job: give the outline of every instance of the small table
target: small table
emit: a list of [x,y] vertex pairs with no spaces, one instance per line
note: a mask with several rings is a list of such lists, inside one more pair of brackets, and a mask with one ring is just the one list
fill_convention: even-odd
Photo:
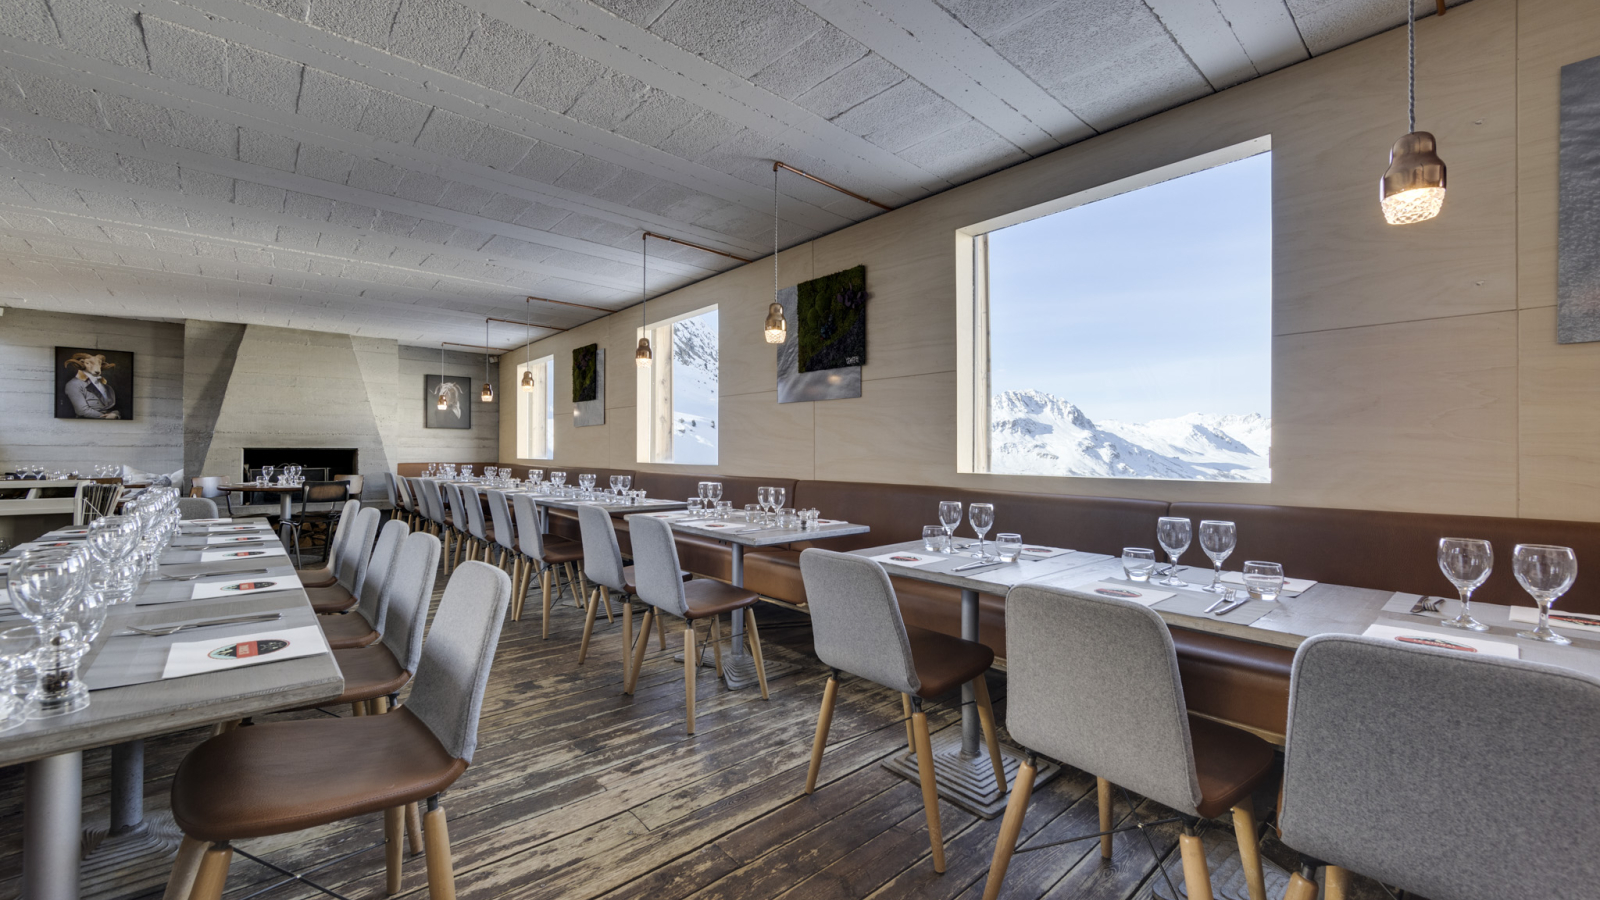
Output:
[[[731,583],[737,587],[744,587],[743,553],[746,547],[766,547],[867,533],[869,526],[844,522],[819,526],[813,529],[759,527],[746,523],[714,519],[674,518],[666,520],[675,531],[713,539],[729,544],[731,552]],[[753,657],[748,654],[744,640],[745,624],[743,610],[736,610],[731,615],[730,653],[723,656],[723,675],[729,690],[739,690],[757,682]],[[768,671],[768,682],[780,675],[774,671]]]
[[304,485],[296,485],[292,486],[276,484],[265,485],[247,484],[219,485],[219,490],[232,493],[265,493],[278,495],[280,500],[280,537],[286,547],[290,547],[293,531],[290,523],[293,517],[292,500],[294,496],[304,490]]
[[[932,740],[935,772],[940,796],[987,820],[1003,813],[1010,785],[1024,756],[1014,747],[1001,744],[1002,763],[1008,783],[1002,789],[995,785],[992,766],[980,742],[980,728],[971,684],[961,687],[962,709],[960,739],[942,732]],[[951,555],[948,560],[917,566],[898,565],[891,561],[879,561],[891,576],[956,587],[961,590],[961,638],[978,642],[979,594],[985,593],[1003,596],[1017,583],[1040,581],[1109,559],[1104,555],[1070,551],[1050,558],[1030,559],[964,572],[951,570],[977,561],[972,555]],[[920,540],[853,551],[855,555],[871,557],[900,552],[928,555]],[[887,760],[885,766],[914,782],[920,777],[910,749]],[[1041,761],[1035,783],[1039,784],[1055,776],[1060,769],[1052,763]]]

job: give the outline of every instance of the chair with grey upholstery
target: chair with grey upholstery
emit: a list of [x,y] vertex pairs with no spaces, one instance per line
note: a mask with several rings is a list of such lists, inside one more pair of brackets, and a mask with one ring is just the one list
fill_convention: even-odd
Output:
[[346,501],[341,510],[332,540],[328,550],[327,558],[323,565],[310,569],[300,568],[297,573],[304,587],[329,587],[337,583],[336,565],[340,554],[344,552],[346,542],[356,529],[354,525],[361,507],[361,502],[355,498]]
[[401,502],[401,496],[397,476],[390,472],[384,472],[384,483],[385,491],[389,505],[388,516],[394,518],[401,516],[403,512]]
[[330,704],[351,704],[356,715],[385,713],[393,699],[415,673],[422,646],[428,608],[436,579],[440,543],[433,535],[420,534],[406,536],[391,579],[394,588],[386,593],[387,609],[381,640],[368,646],[334,648],[334,656],[345,681],[344,693]]
[[[604,607],[609,621],[613,621],[611,606],[612,592],[616,593],[623,606],[624,642],[624,683],[628,693],[632,693],[632,681],[629,676],[633,651],[633,601],[637,595],[635,567],[625,565],[616,535],[615,524],[609,511],[600,507],[584,506],[578,509],[582,549],[582,573],[596,587],[588,598],[584,629],[580,645],[578,664],[584,665],[598,609]],[[655,617],[661,649],[665,649],[664,619]],[[688,572],[679,572],[684,581],[691,577]],[[641,642],[648,639],[648,631],[641,633]]]
[[183,520],[216,518],[218,514],[217,506],[213,500],[200,497],[180,497],[177,501],[180,516]]
[[[463,555],[468,549],[471,538],[469,530],[469,517],[461,486],[450,483],[443,483],[440,488],[448,508],[445,517],[451,536],[448,540],[445,554],[447,573],[463,561]],[[448,545],[451,540],[454,544],[454,551],[449,550]]]
[[394,519],[382,525],[365,578],[360,588],[356,607],[344,613],[317,617],[332,649],[363,647],[376,642],[383,632],[388,600],[388,587],[397,563],[402,543],[411,531],[403,521]]
[[1483,900],[1517,897],[1588,898],[1600,893],[1600,820],[1591,791],[1572,781],[1576,770],[1600,755],[1600,679],[1565,668],[1348,635],[1323,635],[1302,643],[1292,668],[1280,827],[1284,844],[1302,854],[1303,870],[1293,876],[1285,900],[1315,900],[1314,867],[1324,864],[1328,897],[1343,900],[1349,870],[1420,897]]
[[386,837],[387,894],[402,891],[404,810],[412,803],[425,800],[426,869],[433,900],[455,897],[448,831],[440,796],[467,769],[475,752],[480,711],[510,593],[509,577],[490,565],[468,562],[451,577],[416,668],[413,686],[405,705],[385,715],[281,721],[234,729],[200,744],[185,757],[172,780],[171,811],[184,836],[169,884],[169,895],[212,900],[222,897],[233,852],[231,842],[304,830],[383,811]]
[[[487,499],[490,513],[492,548],[498,556],[498,566],[506,569],[508,560],[513,559],[517,549],[516,538],[511,509],[507,494],[502,490],[485,490],[484,494]],[[515,586],[516,578],[513,573],[513,583]]]
[[986,645],[905,624],[891,580],[880,564],[865,557],[813,548],[802,551],[799,562],[812,619],[814,647],[819,659],[830,668],[816,730],[805,792],[814,793],[831,721],[841,671],[900,692],[908,723],[908,741],[917,759],[935,872],[944,873],[945,862],[932,748],[923,704],[971,683],[993,769],[996,798],[1005,793],[1005,780],[985,674],[994,661],[994,653]]
[[359,510],[350,533],[345,536],[342,550],[335,562],[336,583],[325,587],[306,587],[307,593],[315,611],[321,615],[343,612],[355,606],[369,565],[381,517],[380,511],[374,506]]
[[543,638],[548,639],[552,594],[560,597],[560,574],[564,571],[575,602],[581,609],[583,601],[572,564],[582,557],[581,544],[543,532],[541,518],[532,498],[525,494],[515,494],[512,498],[516,527],[518,549],[522,557],[522,577],[514,592],[512,620],[520,620],[526,595],[534,576],[539,577],[543,598]]
[[422,478],[417,480],[421,488],[419,495],[423,502],[423,514],[429,523],[433,533],[441,539],[443,558],[448,559],[451,549],[451,533],[449,513],[444,506],[443,492],[438,480],[430,478]]
[[485,562],[489,562],[489,553],[492,547],[492,534],[485,520],[484,509],[485,496],[483,490],[472,485],[462,485],[457,488],[465,512],[468,543],[467,548],[467,556],[469,560],[481,558]]
[[413,530],[418,530],[418,509],[416,499],[413,492],[413,485],[412,480],[395,474],[394,483],[399,509],[399,513]]
[[[672,530],[665,521],[637,514],[629,518],[630,536],[635,564],[637,596],[648,605],[640,634],[647,636],[655,616],[668,614],[684,618],[684,660],[687,733],[695,732],[695,681],[699,655],[696,649],[695,621],[709,618],[717,675],[722,677],[720,614],[742,610],[745,616],[746,636],[755,663],[762,699],[770,699],[754,609],[758,597],[755,593],[714,580],[702,579],[685,583]],[[626,682],[625,691],[632,693],[642,665],[646,640],[639,640]]]
[[1112,833],[1153,825],[1147,821],[1112,829],[1112,785],[1131,790],[1176,811],[1185,828],[1179,839],[1187,897],[1206,900],[1212,896],[1205,850],[1193,828],[1199,819],[1212,819],[1231,811],[1250,899],[1266,900],[1251,793],[1274,771],[1274,747],[1252,734],[1188,713],[1172,638],[1160,615],[1145,606],[1122,599],[1039,585],[1022,584],[1006,595],[1008,730],[1029,756],[1017,773],[997,843],[985,895],[986,900],[997,897],[1025,818],[1040,754],[1097,776],[1102,858],[1110,857]]

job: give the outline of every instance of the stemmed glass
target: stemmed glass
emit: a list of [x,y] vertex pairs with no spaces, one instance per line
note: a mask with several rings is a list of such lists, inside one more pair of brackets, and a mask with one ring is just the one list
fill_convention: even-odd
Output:
[[762,486],[758,488],[758,494],[757,501],[762,513],[763,524],[764,523],[766,511],[771,505],[771,487]]
[[[722,484],[719,482],[706,482],[706,498],[711,502],[707,505],[714,510],[720,509],[721,505],[720,502],[722,494]],[[713,513],[713,517],[717,517],[717,513]]]
[[[786,496],[786,488],[779,486],[773,486],[771,489],[771,502],[774,515],[785,506]],[[720,484],[718,489],[720,492]]]
[[261,470],[260,483],[263,485],[271,485],[272,477],[275,471],[275,466],[263,466]]
[[1544,545],[1519,544],[1514,548],[1513,569],[1516,580],[1534,599],[1539,608],[1539,619],[1537,629],[1518,633],[1517,637],[1563,645],[1571,644],[1570,639],[1552,631],[1548,623],[1551,605],[1571,588],[1577,574],[1577,562],[1572,548]]
[[619,493],[625,493],[631,490],[631,476],[627,475],[618,476],[619,482]]
[[960,524],[962,517],[962,503],[958,501],[941,501],[938,513],[940,522],[946,533],[946,540],[944,546],[944,553],[953,553],[954,549],[953,537],[954,531]]
[[36,656],[40,679],[28,698],[29,718],[42,718],[70,713],[86,708],[90,702],[87,688],[77,676],[77,663],[88,650],[88,644],[80,639],[79,625],[68,620],[74,605],[80,601],[87,573],[87,553],[79,550],[25,552],[15,562],[9,575],[8,586],[16,609],[36,626],[43,646]]
[[544,478],[544,470],[540,469],[530,469],[527,474],[527,480],[536,490]]
[[552,471],[550,474],[550,482],[557,491],[564,487],[567,475],[566,471]]
[[1178,560],[1188,548],[1192,539],[1190,519],[1174,517],[1161,517],[1158,521],[1158,540],[1162,548],[1168,553],[1170,562],[1166,578],[1157,583],[1164,586],[1187,587],[1190,586],[1177,576]]
[[1441,538],[1438,552],[1438,563],[1442,571],[1460,593],[1462,606],[1459,615],[1454,619],[1443,621],[1443,625],[1477,631],[1486,631],[1489,627],[1472,617],[1470,610],[1470,594],[1490,576],[1493,566],[1493,552],[1490,544],[1487,540],[1455,538]]
[[992,527],[994,519],[994,508],[992,504],[986,503],[971,503],[968,508],[968,517],[970,525],[977,534],[979,541],[978,558],[981,562],[991,560],[985,550],[984,537],[988,530]]
[[620,476],[616,475],[611,475],[609,478],[609,484],[610,490],[613,495],[618,495],[620,492]]
[[1236,524],[1228,521],[1204,520],[1200,523],[1199,532],[1200,541],[1203,551],[1214,563],[1214,577],[1213,582],[1201,590],[1213,593],[1226,593],[1228,589],[1222,583],[1222,564],[1236,547]]

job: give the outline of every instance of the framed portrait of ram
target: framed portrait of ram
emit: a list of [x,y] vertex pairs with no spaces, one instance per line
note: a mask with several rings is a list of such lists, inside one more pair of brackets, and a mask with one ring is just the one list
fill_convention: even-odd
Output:
[[71,347],[55,347],[55,418],[72,419],[131,420],[134,416],[134,354],[130,352]]

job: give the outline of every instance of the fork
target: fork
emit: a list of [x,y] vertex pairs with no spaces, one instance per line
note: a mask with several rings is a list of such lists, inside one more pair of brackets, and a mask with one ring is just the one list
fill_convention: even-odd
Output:
[[137,626],[128,626],[129,630],[117,633],[112,636],[166,636],[183,631],[206,627],[239,624],[277,620],[281,618],[281,612],[264,614],[239,616],[166,626],[143,627]]

